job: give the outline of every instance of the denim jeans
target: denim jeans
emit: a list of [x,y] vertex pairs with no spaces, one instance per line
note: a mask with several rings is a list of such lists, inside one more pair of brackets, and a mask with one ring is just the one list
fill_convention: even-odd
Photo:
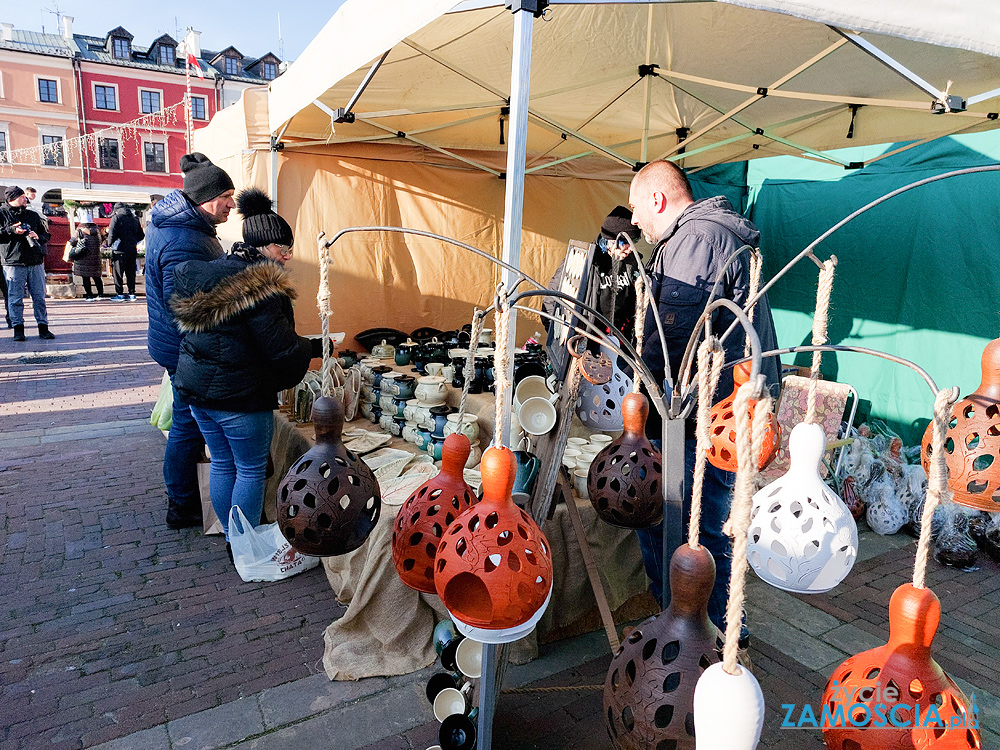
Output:
[[243,413],[224,411],[193,406],[192,410],[211,453],[210,489],[213,507],[222,524],[228,542],[229,536],[229,517],[232,506],[238,506],[252,526],[259,524],[263,507],[267,463],[273,431],[273,411]]
[[[716,564],[716,576],[715,583],[708,605],[708,614],[713,623],[724,632],[728,590],[731,567],[731,551],[730,538],[721,530],[729,515],[735,474],[718,469],[707,462],[703,484],[701,526],[699,542],[709,550]],[[662,523],[657,526],[636,530],[646,572],[651,582],[649,588],[658,601],[662,603],[662,554],[663,532]],[[687,518],[689,518],[696,451],[696,439],[687,439],[685,443],[685,494],[683,506],[685,521],[682,539],[687,540]],[[660,441],[650,441],[658,445]]]
[[189,406],[177,389],[173,386],[173,414],[163,461],[163,475],[168,497],[168,520],[184,520],[201,517],[201,503],[197,472],[197,465],[204,455],[203,449],[205,441]]
[[45,300],[45,274],[43,264],[28,266],[3,266],[3,272],[8,286],[7,299],[8,313],[11,319],[12,325],[24,325],[24,294],[26,286],[32,299],[34,317],[37,324],[47,325],[47,310]]

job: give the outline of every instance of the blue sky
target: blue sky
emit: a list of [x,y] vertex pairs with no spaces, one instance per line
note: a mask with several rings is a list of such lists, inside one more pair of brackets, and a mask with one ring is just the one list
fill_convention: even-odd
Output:
[[257,57],[269,51],[279,54],[279,13],[284,52],[283,60],[295,60],[344,0],[302,0],[290,3],[259,0],[243,0],[224,2],[209,0],[172,0],[168,2],[140,2],[136,0],[13,0],[0,3],[0,22],[12,22],[15,28],[54,33],[58,30],[55,11],[74,17],[74,33],[101,36],[116,26],[122,26],[134,35],[136,44],[146,45],[164,32],[180,41],[189,25],[202,32],[202,48],[219,51],[232,44],[246,56]]

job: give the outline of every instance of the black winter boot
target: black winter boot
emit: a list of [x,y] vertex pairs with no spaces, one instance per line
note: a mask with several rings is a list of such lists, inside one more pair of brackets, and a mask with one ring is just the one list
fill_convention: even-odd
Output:
[[50,332],[48,328],[47,324],[43,324],[39,323],[38,326],[38,332],[39,338],[44,339],[50,340],[55,338],[55,335]]
[[24,325],[23,324],[19,325],[14,325],[14,333],[13,340],[22,342],[26,340],[24,332]]

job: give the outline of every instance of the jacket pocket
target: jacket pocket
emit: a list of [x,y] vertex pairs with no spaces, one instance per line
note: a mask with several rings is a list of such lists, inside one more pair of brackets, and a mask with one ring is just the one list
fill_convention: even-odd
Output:
[[686,283],[675,281],[665,281],[660,288],[658,307],[661,316],[665,334],[671,338],[682,338],[687,339],[694,327],[703,309],[708,296],[707,291]]

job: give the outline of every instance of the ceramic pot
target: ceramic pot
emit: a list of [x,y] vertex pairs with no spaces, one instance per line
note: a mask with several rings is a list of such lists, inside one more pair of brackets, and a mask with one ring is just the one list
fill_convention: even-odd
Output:
[[524,633],[517,633],[519,626],[536,622],[550,597],[552,585],[552,565],[547,539],[532,518],[513,504],[511,494],[516,472],[516,461],[510,449],[491,447],[484,454],[481,465],[483,498],[477,505],[463,512],[447,529],[438,548],[434,569],[435,589],[462,632],[462,623],[482,631],[507,631],[514,637],[521,637]]
[[405,425],[405,421],[401,415],[393,418],[389,431],[393,436],[400,437],[402,436],[402,432]]
[[394,361],[397,366],[405,366],[410,364],[412,353],[418,345],[408,338],[407,341],[396,346],[394,354]]
[[394,417],[394,412],[382,410],[383,411],[379,419],[379,426],[384,432],[391,433]]
[[394,398],[392,395],[384,393],[379,399],[378,403],[384,414],[388,414],[391,411],[394,416],[396,407],[394,402]]
[[362,416],[371,421],[372,415],[372,404],[368,402],[362,401],[360,407]]
[[408,443],[415,444],[417,440],[417,434],[418,428],[415,422],[409,421],[405,421],[401,433],[402,438]]
[[360,363],[360,367],[364,381],[370,385],[374,383],[373,367],[381,366],[381,362],[377,359],[369,357],[361,360]]
[[401,375],[395,379],[395,384],[397,391],[397,395],[405,400],[413,398],[416,386],[416,379],[409,375]]
[[421,427],[430,431],[433,426],[433,420],[430,413],[431,406],[419,404],[415,410],[415,420]]
[[361,386],[360,395],[360,400],[369,403],[375,403],[377,400],[374,394],[372,387],[367,383]]
[[454,640],[462,640],[463,638],[456,629],[454,623],[449,619],[443,619],[435,625],[432,638],[436,654],[440,656],[447,645]]
[[482,452],[479,441],[472,443],[469,457],[466,462],[465,468],[472,469],[479,465],[482,456]]
[[358,363],[358,353],[352,350],[344,349],[337,352],[341,365],[346,369]]
[[435,461],[443,460],[443,448],[446,437],[436,435],[432,433],[430,442],[426,447],[427,453],[432,456]]
[[[642,394],[628,393],[622,401],[623,434],[597,454],[589,468],[587,484],[590,501],[601,518],[608,523],[627,528],[642,528],[660,523],[663,513],[662,486],[662,460],[660,452],[653,447],[645,436],[645,425],[648,414],[648,401]],[[580,459],[587,455],[582,451]]]
[[631,392],[633,384],[631,379],[619,369],[617,355],[607,347],[602,347],[602,353],[610,358],[612,365],[612,375],[610,380],[603,384],[592,384],[586,378],[582,379],[576,407],[578,416],[585,426],[592,430],[605,431],[616,431],[622,429],[622,402],[626,395]]
[[443,378],[439,376],[423,376],[417,380],[417,384],[415,390],[415,395],[422,405],[428,406],[436,406],[444,403],[446,395],[446,385]]
[[415,398],[411,398],[406,401],[404,409],[404,418],[408,421],[413,422],[417,422],[417,411],[419,403]]
[[[712,407],[710,413],[710,425],[711,447],[708,451],[708,460],[714,467],[734,473],[737,469],[736,442],[736,420],[733,408],[737,391],[741,385],[749,380],[751,365],[748,361],[735,366],[733,370],[734,389],[730,395]],[[763,470],[774,458],[777,454],[780,443],[780,430],[776,417],[772,413],[768,419],[760,455],[758,461],[758,469]],[[749,417],[752,423],[757,401],[751,400],[748,407]]]
[[381,360],[394,358],[395,351],[393,346],[387,343],[387,341],[383,339],[381,343],[372,348],[372,355],[373,357]]
[[293,548],[304,554],[318,556],[341,555],[355,550],[365,542],[379,518],[381,507],[381,496],[378,484],[371,470],[360,458],[344,447],[341,438],[343,423],[343,406],[334,399],[321,397],[313,404],[312,417],[315,427],[315,445],[293,464],[277,489],[277,526]]
[[[823,726],[824,740],[829,748],[851,747],[863,750],[903,747],[929,748],[933,747],[982,748],[978,730],[970,727],[971,704],[962,691],[931,656],[931,646],[940,622],[940,601],[930,589],[919,589],[906,582],[894,591],[889,604],[889,639],[886,645],[850,657],[834,670],[824,692],[821,705],[829,706],[834,719],[831,726]],[[865,722],[862,704],[870,710],[880,703],[907,705],[895,711],[899,721]],[[914,708],[919,708],[922,719],[934,704],[944,726],[914,726]],[[891,684],[897,696],[888,700],[884,692]]]
[[396,383],[397,379],[401,377],[401,374],[391,370],[381,375],[379,382],[379,388],[382,390],[383,394],[398,395],[398,389]]
[[[460,389],[464,387],[464,369],[467,356],[467,352],[465,356],[453,356],[451,360],[451,365],[453,369],[452,386]],[[456,349],[451,352],[461,351]]]
[[415,444],[418,449],[426,451],[427,446],[431,443],[431,435],[430,430],[418,426],[417,434],[417,438],[414,444]]
[[[967,397],[956,402],[952,409],[952,416],[946,434],[945,449],[949,478],[948,482],[955,503],[991,513],[1000,512],[1000,460],[996,460],[1000,451],[1000,339],[995,339],[985,347],[981,361],[982,378],[979,387]],[[929,462],[933,424],[933,419],[925,431],[922,442],[922,462],[925,472],[929,472]]]
[[374,424],[379,424],[381,418],[382,412],[381,408],[377,404],[373,404],[371,408],[371,414],[369,420]]
[[445,434],[459,433],[467,436],[472,443],[479,440],[480,432],[477,415],[467,413],[463,415],[460,423],[459,418],[459,414],[455,413],[447,415],[447,423],[444,429]]
[[493,330],[489,328],[482,328],[478,340],[479,345],[483,347],[491,347],[494,345]]
[[398,396],[393,398],[393,404],[395,415],[397,418],[405,420],[406,399]]
[[381,388],[381,382],[384,375],[394,372],[390,367],[384,365],[380,365],[372,368],[373,380],[372,384],[374,388]]
[[430,414],[433,421],[432,435],[443,439],[445,436],[445,428],[448,423],[448,418],[454,410],[453,408],[445,405],[430,407]]

